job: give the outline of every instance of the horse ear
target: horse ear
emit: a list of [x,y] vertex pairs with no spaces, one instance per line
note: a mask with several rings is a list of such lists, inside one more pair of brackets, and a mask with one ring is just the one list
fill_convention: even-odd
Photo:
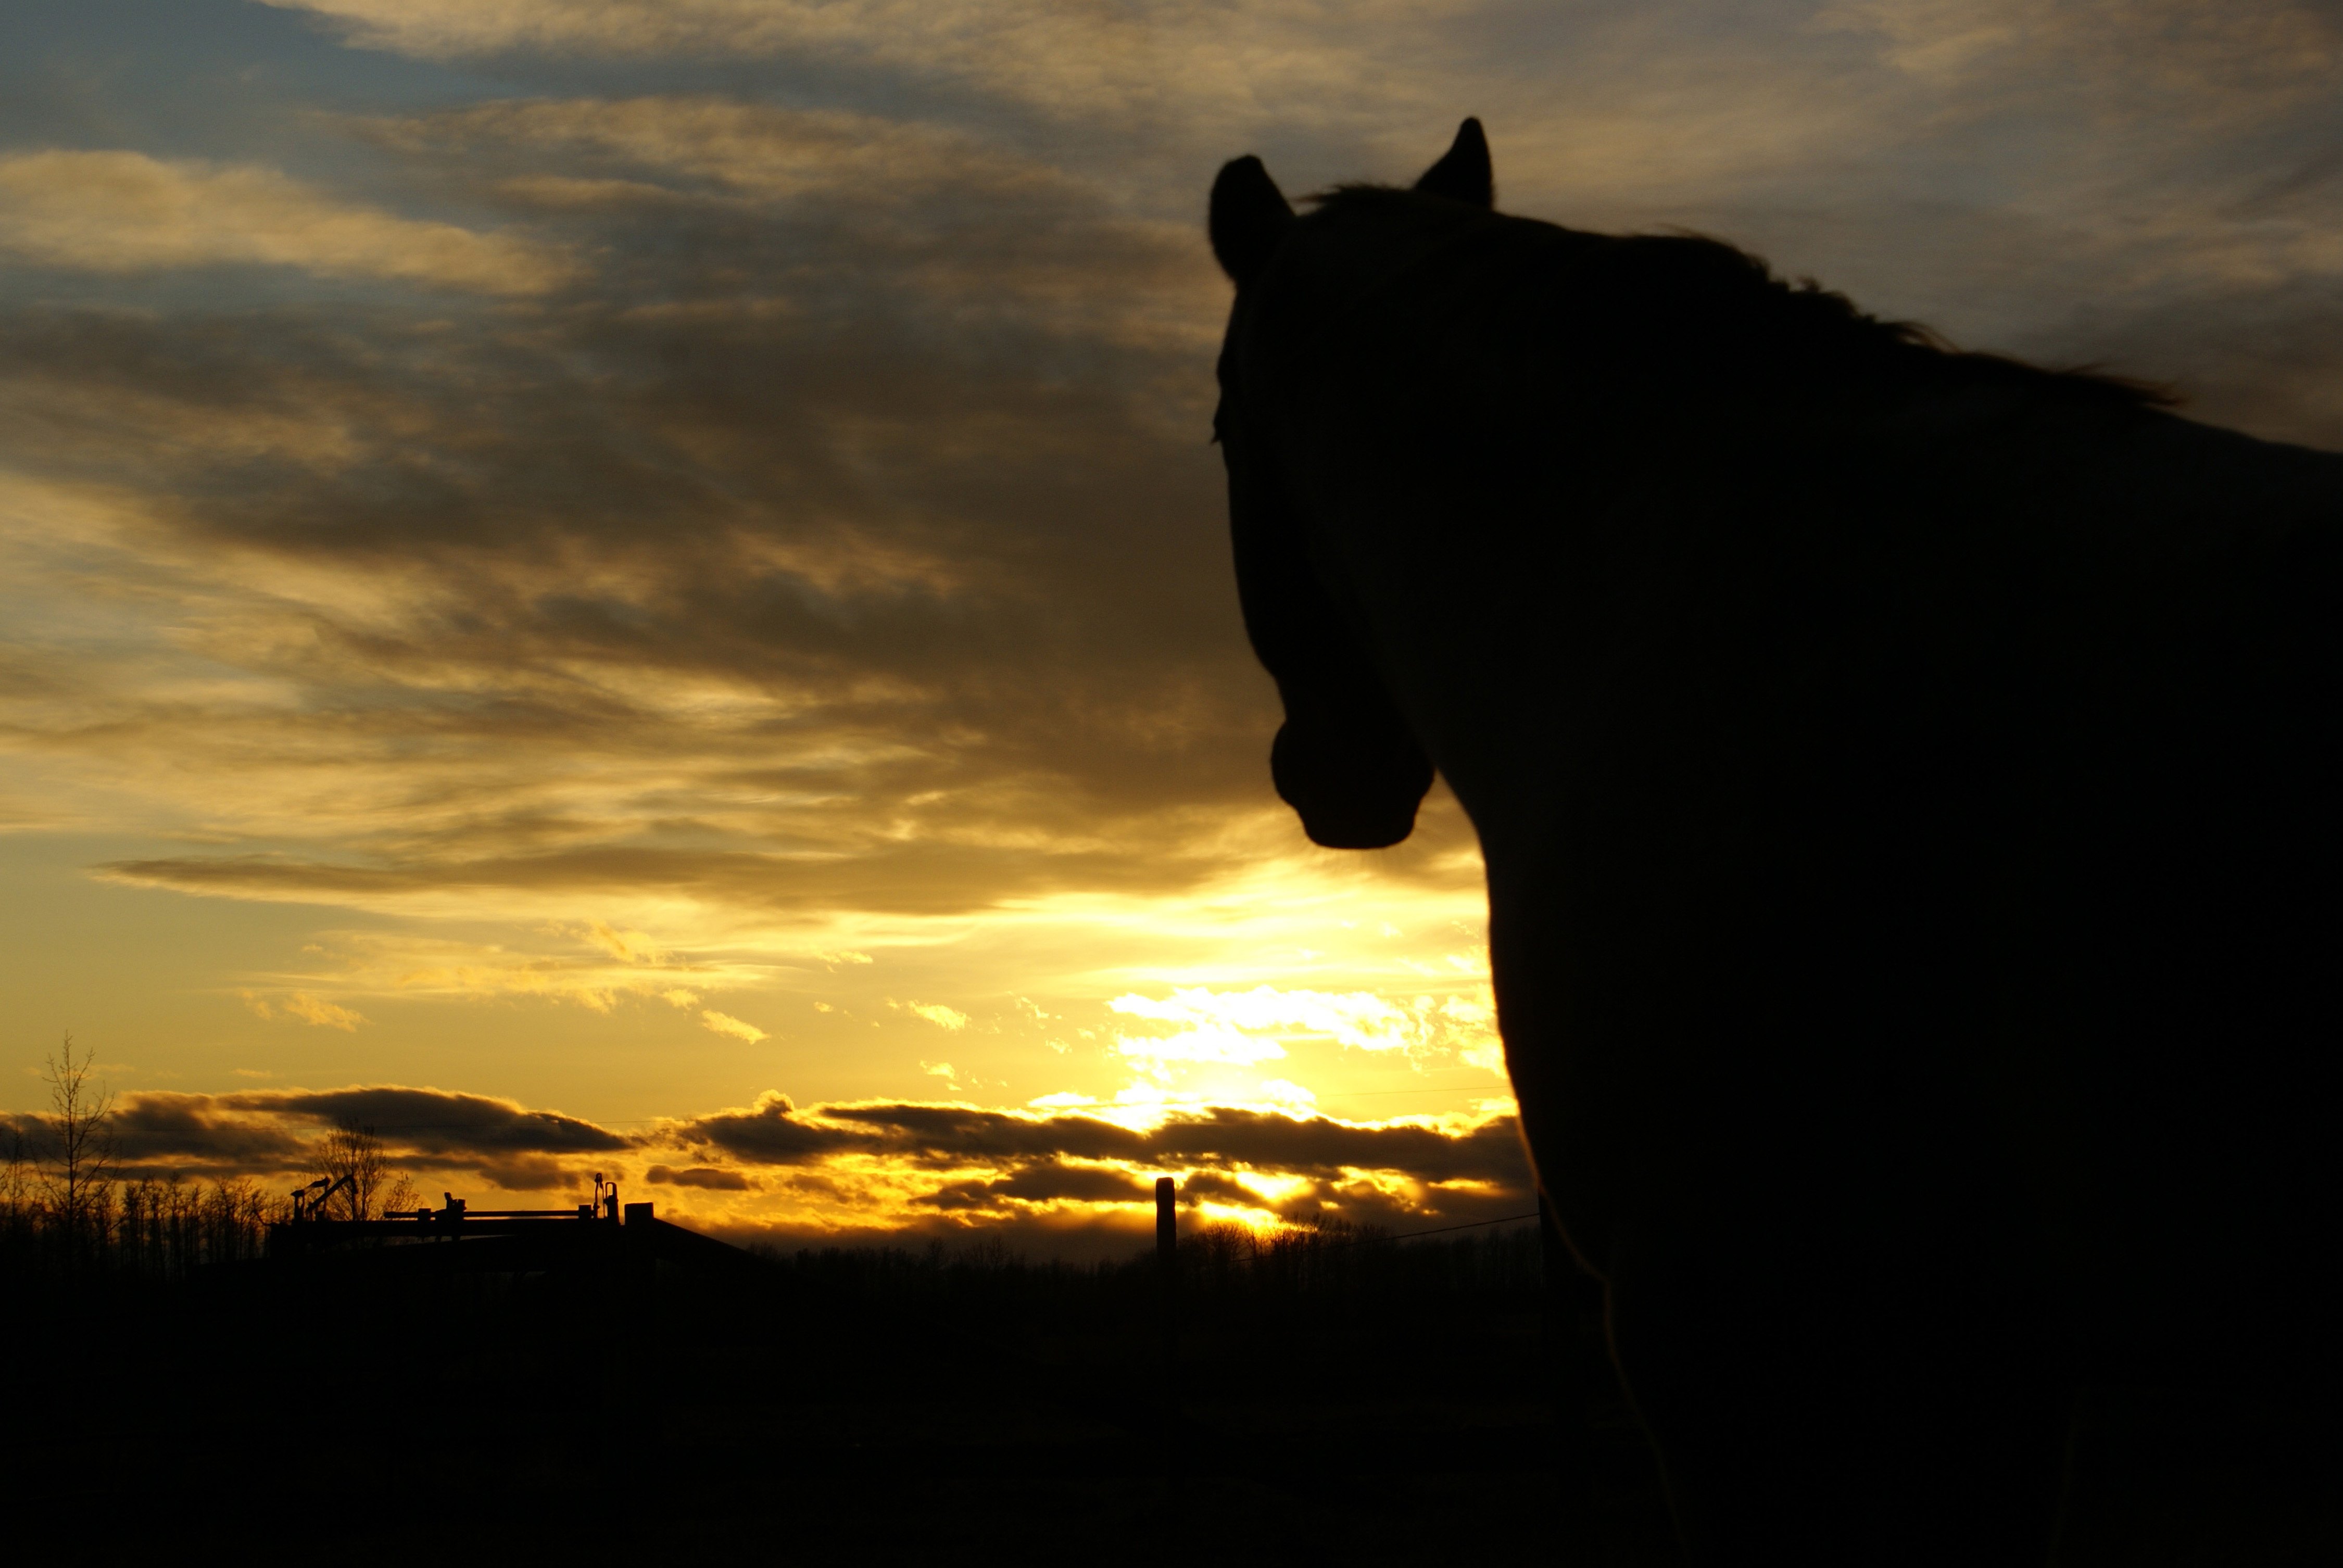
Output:
[[1257,156],[1247,156],[1227,163],[1219,173],[1211,194],[1209,228],[1212,248],[1224,271],[1241,288],[1254,279],[1266,266],[1297,217]]
[[1415,184],[1416,190],[1493,209],[1494,188],[1491,156],[1482,125],[1475,116],[1464,119],[1450,148]]

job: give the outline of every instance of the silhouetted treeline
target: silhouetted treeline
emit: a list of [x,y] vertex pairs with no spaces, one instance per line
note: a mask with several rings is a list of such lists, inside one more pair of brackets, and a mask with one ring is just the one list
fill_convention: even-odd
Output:
[[45,1059],[43,1077],[49,1089],[49,1113],[10,1128],[0,1170],[0,1276],[12,1304],[48,1282],[90,1283],[100,1281],[178,1282],[203,1265],[257,1258],[262,1251],[267,1223],[281,1216],[282,1205],[245,1177],[205,1183],[173,1174],[164,1181],[143,1175],[126,1179],[116,1160],[114,1093],[93,1077],[94,1054],[65,1035],[60,1050]]
[[[1177,1250],[1177,1293],[1183,1312],[1204,1312],[1305,1299],[1321,1307],[1396,1297],[1473,1298],[1491,1306],[1533,1309],[1545,1283],[1543,1245],[1534,1223],[1409,1240],[1329,1217],[1312,1225],[1262,1232],[1232,1223],[1204,1225],[1182,1236]],[[920,1248],[802,1249],[792,1252],[766,1245],[751,1248],[810,1282],[907,1305],[928,1301],[1037,1308],[1141,1309],[1160,1300],[1162,1278],[1152,1248],[1122,1261],[1082,1264],[1026,1256],[994,1236],[957,1248],[935,1240]]]
[[262,1254],[267,1224],[282,1217],[283,1201],[267,1195],[247,1178],[209,1182],[148,1179],[85,1182],[67,1197],[13,1164],[0,1182],[0,1266],[14,1289],[29,1288],[45,1281],[90,1276],[165,1282],[178,1282],[204,1264],[255,1259]]
[[1468,1296],[1527,1305],[1545,1286],[1542,1240],[1534,1222],[1420,1238],[1391,1237],[1378,1229],[1328,1219],[1310,1227],[1257,1232],[1234,1223],[1203,1227],[1180,1248],[1180,1290],[1206,1300],[1258,1301],[1293,1296]]

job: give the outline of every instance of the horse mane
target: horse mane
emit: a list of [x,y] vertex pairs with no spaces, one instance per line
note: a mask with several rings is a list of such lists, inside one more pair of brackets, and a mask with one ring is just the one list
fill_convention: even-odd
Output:
[[[1601,236],[1509,215],[1491,215],[1492,225],[1529,225],[1594,245],[1593,250],[1577,250],[1572,266],[1591,273],[1576,281],[1601,288],[1634,319],[1655,327],[1682,347],[1687,333],[1761,341],[1820,375],[1858,368],[1916,390],[1952,384],[2047,393],[2113,409],[2170,407],[2181,400],[2169,387],[2110,373],[2092,365],[2051,368],[2002,354],[1964,349],[1923,323],[1875,317],[1810,277],[1779,278],[1765,259],[1728,242],[1687,230]],[[1396,201],[1413,206],[1432,202],[1452,213],[1455,205],[1413,191],[1375,185],[1343,185],[1302,198],[1329,214]]]

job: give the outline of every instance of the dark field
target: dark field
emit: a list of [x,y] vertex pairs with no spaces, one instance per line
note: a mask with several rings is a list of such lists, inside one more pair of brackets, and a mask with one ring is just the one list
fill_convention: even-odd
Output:
[[[1156,1259],[1091,1267],[1031,1263],[995,1246],[754,1256],[709,1247],[699,1263],[463,1272],[431,1263],[472,1245],[201,1267],[179,1280],[12,1266],[3,1280],[9,1483],[19,1539],[71,1538],[93,1562],[206,1551],[365,1563],[628,1555],[904,1562],[1581,1563],[1617,1568],[1679,1563],[1648,1452],[1609,1376],[1587,1288],[1522,1228],[1397,1243],[1328,1233],[1256,1261],[1230,1235],[1182,1239],[1176,1350],[1167,1362]],[[2130,1392],[2092,1395],[2079,1421],[2057,1566],[2335,1563],[2336,1437],[2326,1410]]]
[[[1552,1563],[1564,1473],[1593,1479],[1570,1499],[1607,1563],[1674,1562],[1649,1458],[1600,1371],[1599,1325],[1554,1309],[1534,1226],[1503,1234],[1322,1246],[1256,1263],[1208,1236],[1182,1245],[1176,1354],[1166,1365],[1155,1258],[1095,1268],[1031,1264],[997,1248],[741,1257],[733,1267],[506,1274],[419,1270],[380,1256],[215,1266],[173,1284],[108,1279],[9,1291],[13,1474],[43,1476],[34,1505],[117,1543],[175,1551],[207,1536],[232,1549],[326,1550],[336,1562],[417,1562],[426,1554],[807,1553],[878,1561]],[[1556,1423],[1593,1392],[1592,1425]]]

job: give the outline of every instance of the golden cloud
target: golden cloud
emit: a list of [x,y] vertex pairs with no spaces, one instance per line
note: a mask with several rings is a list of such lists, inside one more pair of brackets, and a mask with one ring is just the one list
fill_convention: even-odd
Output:
[[1885,60],[1897,70],[1925,79],[1951,83],[2049,63],[2081,82],[2115,91],[2196,97],[2204,108],[2227,98],[2230,114],[2268,115],[2271,93],[2328,92],[2343,47],[2332,14],[2296,0],[2267,0],[2216,8],[2193,0],[2089,0],[2047,12],[2023,0],[1834,0],[1813,18],[1815,31],[1868,35],[1877,39]]
[[699,1015],[704,1028],[718,1034],[739,1039],[753,1045],[769,1037],[766,1031],[734,1017],[712,1009],[703,1009]]
[[605,205],[715,191],[766,202],[820,195],[849,203],[890,207],[940,195],[1077,199],[1091,194],[1087,185],[1051,164],[1016,156],[957,128],[841,110],[797,109],[702,96],[650,96],[617,100],[581,98],[502,102],[424,117],[373,123],[375,135],[392,145],[416,149],[508,152],[515,147],[605,160],[669,183],[564,177],[552,186],[525,184],[513,193],[564,205]]
[[667,55],[788,57],[884,69],[916,77],[961,83],[1060,115],[1252,116],[1266,103],[1323,115],[1339,95],[1380,76],[1385,95],[1393,85],[1373,63],[1445,55],[1442,24],[1473,8],[1452,0],[1368,0],[1349,9],[1346,27],[1331,30],[1314,5],[1151,5],[1132,13],[1059,0],[1006,7],[974,0],[678,0],[654,6],[617,0],[266,0],[337,20],[357,45],[441,60],[520,51],[625,58]]
[[266,1021],[284,1017],[351,1033],[367,1020],[356,1010],[319,998],[307,991],[297,991],[270,998],[246,989],[238,993],[251,1012]]
[[[1414,1060],[1444,1057],[1489,1071],[1503,1072],[1502,1055],[1485,982],[1485,962],[1453,954],[1460,961],[1454,978],[1480,981],[1470,991],[1395,998],[1365,990],[1337,993],[1260,984],[1246,991],[1217,991],[1209,987],[1176,988],[1163,999],[1127,992],[1108,1002],[1112,1012],[1176,1026],[1169,1036],[1117,1034],[1116,1049],[1136,1070],[1159,1084],[1170,1081],[1172,1063],[1250,1066],[1286,1057],[1285,1042],[1326,1039],[1347,1050],[1403,1054]],[[1302,1085],[1274,1080],[1257,1091],[1262,1097],[1308,1104],[1315,1095]]]
[[[123,1096],[113,1126],[126,1176],[247,1176],[269,1182],[308,1173],[320,1133],[342,1123],[373,1128],[397,1169],[434,1181],[478,1181],[509,1191],[568,1195],[594,1176],[687,1190],[702,1222],[779,1229],[800,1235],[1011,1223],[1039,1219],[1123,1223],[1135,1238],[1151,1212],[1153,1179],[1173,1174],[1192,1203],[1207,1201],[1219,1214],[1268,1226],[1329,1211],[1372,1222],[1405,1224],[1519,1213],[1530,1192],[1517,1131],[1508,1115],[1363,1121],[1231,1106],[1189,1107],[1113,1120],[1091,1111],[1013,1111],[935,1101],[859,1101],[800,1107],[771,1091],[749,1107],[655,1124],[632,1134],[498,1098],[390,1084],[334,1090],[257,1089],[216,1094],[147,1091]],[[37,1138],[45,1125],[36,1115],[0,1115],[0,1124]]]
[[470,292],[509,295],[543,294],[571,276],[570,265],[540,244],[346,204],[266,167],[155,158],[137,152],[54,150],[0,157],[0,248],[45,265],[114,274],[230,264],[283,266],[327,276],[390,279]]

